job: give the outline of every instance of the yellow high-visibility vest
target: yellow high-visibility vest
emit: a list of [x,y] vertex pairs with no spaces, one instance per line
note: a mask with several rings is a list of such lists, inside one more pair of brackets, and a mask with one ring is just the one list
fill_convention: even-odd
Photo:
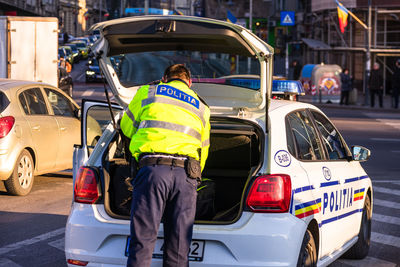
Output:
[[201,168],[203,169],[208,155],[210,132],[210,111],[208,106],[200,100],[196,93],[189,88],[185,83],[178,80],[173,80],[168,83],[161,83],[157,85],[147,85],[140,87],[136,94],[125,111],[120,123],[121,129],[124,134],[131,139],[129,148],[133,156],[138,160],[140,154],[145,153],[161,153],[185,155],[200,160]]

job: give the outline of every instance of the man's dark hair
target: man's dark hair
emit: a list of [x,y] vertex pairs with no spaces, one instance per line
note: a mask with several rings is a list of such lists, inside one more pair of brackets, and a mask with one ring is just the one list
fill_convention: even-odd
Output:
[[189,81],[191,76],[190,72],[191,71],[182,64],[175,64],[170,66],[165,70],[164,74],[164,78],[167,80],[169,80],[173,78],[176,78]]

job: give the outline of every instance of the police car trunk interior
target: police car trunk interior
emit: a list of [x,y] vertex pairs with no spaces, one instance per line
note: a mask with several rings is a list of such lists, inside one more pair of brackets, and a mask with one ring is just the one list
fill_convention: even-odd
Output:
[[[212,118],[209,154],[205,168],[202,173],[203,181],[198,188],[198,195],[196,217],[196,223],[231,223],[239,219],[242,210],[244,193],[247,183],[260,167],[262,161],[264,133],[260,127],[252,123],[238,119],[226,118]],[[132,188],[129,183],[129,163],[125,160],[121,138],[117,135],[109,146],[109,150],[104,157],[104,205],[107,212],[111,217],[122,219],[129,219],[131,192]],[[109,154],[113,146],[118,148],[113,150],[112,156]]]

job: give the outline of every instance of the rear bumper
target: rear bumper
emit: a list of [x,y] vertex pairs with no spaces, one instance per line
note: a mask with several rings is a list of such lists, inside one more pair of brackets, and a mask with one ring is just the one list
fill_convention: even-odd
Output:
[[[0,154],[0,180],[6,180],[11,176],[15,163],[16,159],[17,158],[12,156],[13,153],[12,152],[8,153],[6,152],[5,154]],[[2,151],[0,151],[0,153],[4,152]]]
[[14,136],[10,133],[9,135],[3,138],[0,142],[0,180],[7,180],[11,175],[18,157],[21,151],[20,147],[16,141]]
[[[205,240],[204,256],[202,262],[190,262],[190,266],[290,266],[296,265],[306,226],[304,222],[289,214],[257,214],[244,212],[241,217],[236,223],[229,225],[194,225],[193,239]],[[90,262],[87,266],[125,266],[127,259],[124,255],[127,237],[129,233],[129,220],[116,220],[109,217],[105,212],[102,205],[94,206],[74,203],[66,227],[65,248],[66,258]],[[162,266],[162,261],[154,258],[152,266]],[[163,236],[162,225],[158,236]]]

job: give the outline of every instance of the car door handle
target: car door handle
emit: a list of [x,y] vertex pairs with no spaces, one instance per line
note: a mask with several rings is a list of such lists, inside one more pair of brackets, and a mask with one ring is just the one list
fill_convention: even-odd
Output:
[[62,131],[64,131],[68,128],[64,127],[61,127],[60,130]]
[[38,126],[34,126],[33,125],[32,130],[38,130],[36,131],[40,130],[40,125],[36,125]]

